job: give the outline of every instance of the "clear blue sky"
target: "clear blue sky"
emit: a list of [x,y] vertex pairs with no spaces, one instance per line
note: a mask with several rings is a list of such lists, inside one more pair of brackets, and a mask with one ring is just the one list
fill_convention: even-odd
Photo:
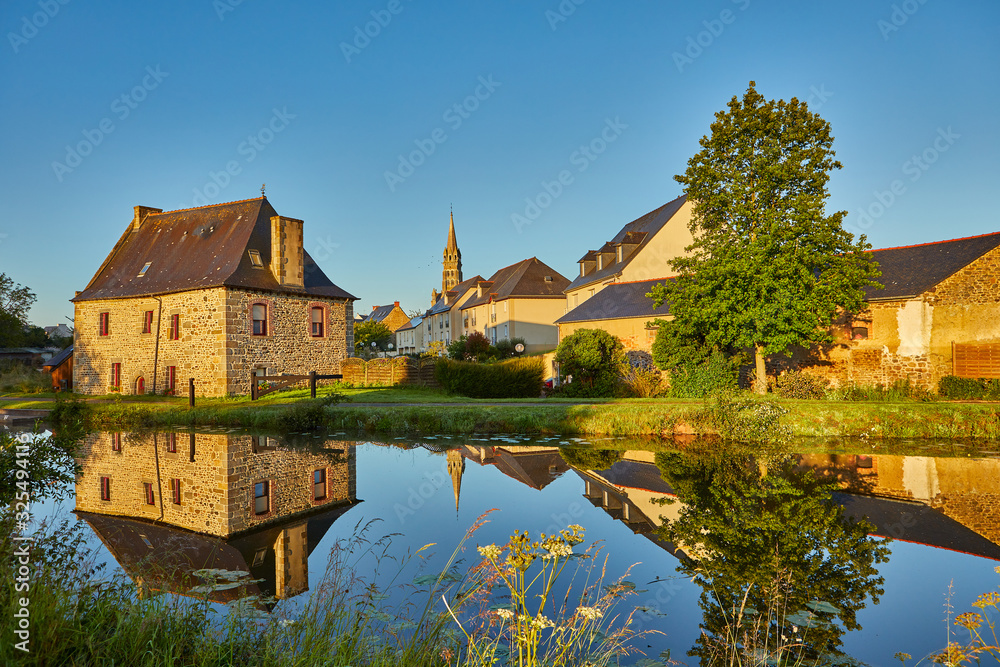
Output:
[[[451,203],[466,276],[484,274],[533,255],[572,278],[578,257],[607,240],[624,224],[682,193],[672,177],[684,170],[716,112],[753,80],[766,98],[805,98],[832,125],[842,169],[830,180],[831,210],[845,209],[855,230],[863,222],[875,247],[903,245],[999,231],[995,197],[1000,181],[1000,5],[994,0],[843,1],[831,3],[724,0],[694,3],[609,0],[272,2],[261,0],[182,0],[167,2],[5,0],[0,4],[1,180],[6,213],[0,221],[0,270],[39,294],[31,319],[39,325],[57,324],[73,311],[68,299],[86,284],[130,221],[134,204],[170,209],[256,197],[263,182],[278,213],[305,220],[306,246],[336,283],[360,297],[359,310],[399,299],[406,310],[428,307],[431,289],[438,287]],[[572,178],[528,226],[511,223],[565,169]],[[398,157],[420,149],[435,147],[410,174]],[[891,192],[895,180],[897,193],[884,208],[875,193]],[[387,183],[387,170],[406,178]],[[601,154],[577,152],[591,143]]]

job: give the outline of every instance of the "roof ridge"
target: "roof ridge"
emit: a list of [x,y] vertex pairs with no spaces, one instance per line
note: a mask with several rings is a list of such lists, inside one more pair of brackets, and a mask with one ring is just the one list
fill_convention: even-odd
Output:
[[609,284],[608,287],[615,285],[632,284],[645,282],[658,281],[664,281],[669,280],[677,276],[666,276],[659,278],[652,278],[640,280],[614,282]]
[[993,236],[1000,235],[1000,231],[995,232],[970,236],[924,243],[900,246],[873,249],[866,252],[878,252],[886,250],[892,250],[931,246],[954,242],[988,237]]
[[178,212],[189,211],[219,206],[262,200],[266,200],[266,197],[262,196],[241,200],[237,200],[229,202],[222,202],[200,206],[164,211],[157,213],[150,213],[150,215],[161,215]]

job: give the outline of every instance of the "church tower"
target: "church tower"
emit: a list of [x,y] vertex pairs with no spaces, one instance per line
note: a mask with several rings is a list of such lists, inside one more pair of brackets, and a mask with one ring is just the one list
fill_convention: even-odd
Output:
[[451,212],[450,226],[447,244],[443,254],[442,292],[447,292],[463,281],[462,274],[461,252],[458,247],[456,238],[453,213]]

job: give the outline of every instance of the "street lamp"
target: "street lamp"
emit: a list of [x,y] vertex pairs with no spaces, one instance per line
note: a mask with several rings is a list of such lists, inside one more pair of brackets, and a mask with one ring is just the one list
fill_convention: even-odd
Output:
[[520,354],[524,352],[525,346],[521,343],[517,343],[514,348],[517,353]]

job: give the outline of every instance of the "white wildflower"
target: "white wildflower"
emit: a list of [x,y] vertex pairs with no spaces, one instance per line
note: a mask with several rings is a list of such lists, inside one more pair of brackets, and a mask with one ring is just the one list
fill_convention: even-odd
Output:
[[512,620],[515,615],[513,611],[509,609],[496,609],[496,615],[502,619],[507,620]]
[[542,557],[545,559],[550,559],[569,556],[573,553],[571,547],[567,544],[563,542],[556,542],[547,548],[548,554]]
[[499,556],[501,552],[500,548],[493,544],[478,547],[478,551],[482,557],[492,560],[496,560]]
[[555,627],[555,623],[543,615],[544,614],[539,613],[531,622],[532,627],[540,629],[550,628]]
[[599,608],[582,606],[577,608],[577,615],[590,620],[595,620],[602,617],[603,613]]

